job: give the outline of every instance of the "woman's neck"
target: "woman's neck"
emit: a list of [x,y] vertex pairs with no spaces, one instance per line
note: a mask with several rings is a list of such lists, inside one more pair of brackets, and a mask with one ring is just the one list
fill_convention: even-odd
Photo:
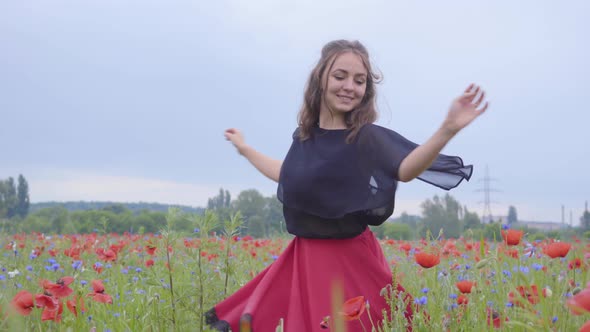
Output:
[[326,110],[320,110],[319,122],[318,124],[320,128],[325,129],[347,129],[348,127],[345,122],[344,114],[332,113],[331,115],[330,112]]

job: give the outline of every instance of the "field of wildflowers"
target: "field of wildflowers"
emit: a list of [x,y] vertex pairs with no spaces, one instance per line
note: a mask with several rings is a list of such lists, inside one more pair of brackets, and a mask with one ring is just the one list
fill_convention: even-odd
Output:
[[[214,215],[192,216],[195,226],[194,234],[178,234],[168,230],[176,218],[187,218],[172,210],[169,214],[168,227],[158,234],[79,234],[75,235],[45,234],[0,234],[1,253],[0,258],[0,330],[21,331],[205,331],[203,313],[244,284],[274,260],[288,244],[289,238],[257,239],[236,236],[240,222],[238,215],[226,222],[224,234],[211,234],[216,221]],[[589,244],[576,238],[560,241],[553,239],[530,242],[522,231],[505,229],[497,242],[480,239],[425,239],[417,241],[382,240],[382,246],[396,278],[412,296],[416,308],[413,323],[413,331],[590,331],[590,289],[585,286],[590,279],[588,272]],[[341,313],[348,319],[357,319],[365,313],[366,302],[359,293],[355,298],[344,300]],[[406,322],[400,313],[379,327],[366,326],[366,331],[404,331]],[[337,330],[329,317],[318,323],[328,330]],[[402,306],[395,297],[390,300],[392,307]]]

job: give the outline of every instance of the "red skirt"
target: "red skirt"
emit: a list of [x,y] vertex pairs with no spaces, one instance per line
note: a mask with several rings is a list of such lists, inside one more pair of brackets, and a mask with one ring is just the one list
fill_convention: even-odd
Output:
[[[361,235],[348,239],[312,239],[295,237],[281,255],[269,266],[235,293],[217,305],[206,314],[206,321],[210,326],[221,331],[240,331],[240,321],[251,326],[251,330],[255,332],[275,331],[280,319],[284,319],[284,332],[298,332],[327,331],[320,326],[323,318],[332,314],[332,286],[336,283],[341,283],[343,290],[344,300],[363,295],[370,305],[370,314],[374,323],[378,324],[383,318],[382,312],[384,308],[390,315],[390,306],[380,294],[383,288],[392,283],[392,274],[379,243],[368,227]],[[412,300],[409,294],[403,294],[406,306],[404,314],[409,322],[412,318]],[[362,332],[361,323],[357,320],[346,322],[348,332]],[[367,311],[361,315],[362,324],[369,330],[371,325]],[[403,288],[398,284],[398,292],[404,292]]]

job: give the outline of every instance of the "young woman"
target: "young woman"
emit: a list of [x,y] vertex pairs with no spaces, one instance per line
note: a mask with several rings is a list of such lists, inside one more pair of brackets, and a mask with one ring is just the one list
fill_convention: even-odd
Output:
[[[373,323],[383,319],[383,310],[392,315],[381,291],[392,283],[392,274],[378,242],[367,225],[380,225],[393,213],[397,181],[405,182],[417,178],[447,190],[455,187],[464,179],[470,180],[473,166],[465,166],[460,158],[441,154],[441,150],[458,132],[486,110],[488,103],[482,104],[485,94],[478,86],[470,85],[461,96],[453,100],[446,119],[430,139],[419,147],[393,131],[373,124],[377,117],[375,106],[375,85],[379,78],[372,70],[367,51],[358,41],[336,40],[324,46],[320,59],[309,77],[292,145],[284,161],[271,159],[246,144],[240,130],[227,129],[224,136],[263,174],[278,183],[277,197],[282,201],[287,230],[296,236],[278,259],[242,288],[209,311],[207,315],[207,324],[219,330],[273,331],[282,317],[286,332],[322,331],[321,322],[332,313],[333,285],[341,285],[344,300],[361,296],[370,304],[369,309]],[[365,313],[358,318],[347,322],[347,331],[362,331],[361,325],[370,326],[369,314]],[[411,297],[397,284],[397,290],[407,305],[404,312],[409,326],[412,316]]]

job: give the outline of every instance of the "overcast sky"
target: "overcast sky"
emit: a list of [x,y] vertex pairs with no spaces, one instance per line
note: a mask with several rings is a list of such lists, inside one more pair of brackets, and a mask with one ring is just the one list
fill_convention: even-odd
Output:
[[[222,137],[227,127],[241,128],[251,146],[275,158],[283,158],[289,147],[307,76],[317,61],[322,46],[332,39],[357,39],[365,44],[384,79],[378,89],[379,123],[418,143],[426,141],[444,119],[450,101],[472,81],[485,87],[491,104],[488,112],[459,134],[443,151],[447,154],[458,155],[476,168],[472,180],[449,193],[480,215],[484,207],[483,181],[486,165],[492,178],[492,213],[506,215],[509,205],[516,206],[520,220],[561,221],[561,205],[565,206],[565,220],[577,222],[590,195],[589,150],[590,32],[590,1],[340,1],[295,0],[207,1],[124,1],[120,0],[80,1],[22,1],[0,1],[0,179],[24,175],[29,182],[31,202],[80,200],[172,203],[201,206],[223,186],[235,196],[242,190],[254,187],[266,195],[274,194],[277,185],[260,174]],[[446,192],[417,181],[400,185],[395,216],[404,211],[419,215],[421,201]]]

